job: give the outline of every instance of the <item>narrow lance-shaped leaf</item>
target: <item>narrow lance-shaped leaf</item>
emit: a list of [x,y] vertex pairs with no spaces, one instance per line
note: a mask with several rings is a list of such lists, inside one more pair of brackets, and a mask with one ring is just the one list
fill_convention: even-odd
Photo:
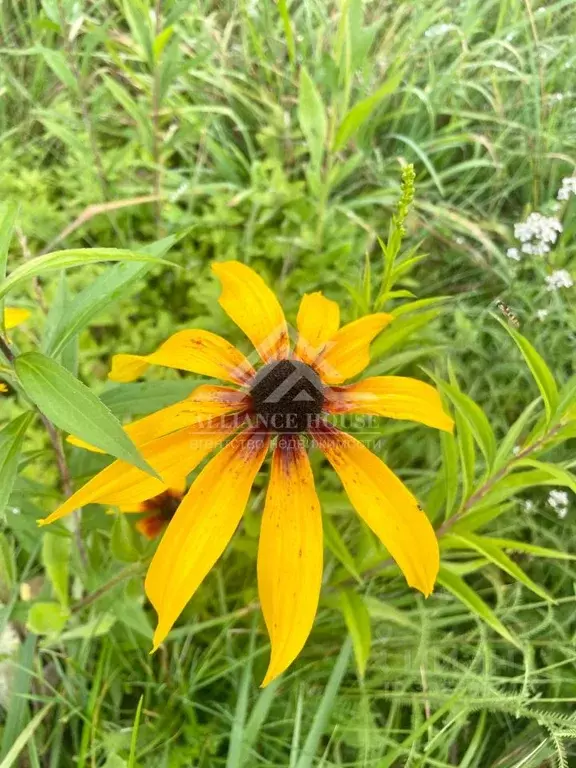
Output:
[[386,96],[394,92],[398,86],[403,74],[399,72],[394,74],[373,94],[357,102],[345,115],[336,132],[333,145],[335,151],[342,149],[352,137],[368,119],[374,110]]
[[367,662],[370,654],[372,640],[370,615],[361,595],[350,590],[340,592],[339,598],[340,608],[352,640],[357,667],[360,678],[363,679],[365,675]]
[[5,203],[0,208],[0,280],[4,279],[6,272],[7,258],[15,224],[18,212],[18,205],[15,203]]
[[[22,264],[14,270],[10,274],[0,285],[0,300],[17,286],[33,277],[46,273],[97,262],[113,261],[152,262],[160,264],[160,261],[151,256],[125,249],[103,248],[96,248],[92,249],[73,249],[55,252],[34,258]],[[173,263],[166,261],[161,262],[174,267]]]
[[457,387],[436,378],[438,386],[450,399],[455,407],[465,420],[469,426],[475,439],[486,459],[487,465],[492,466],[496,452],[496,440],[491,426],[483,410],[467,395],[460,391]]
[[31,352],[16,358],[14,365],[19,381],[29,398],[37,405],[41,412],[59,428],[75,435],[115,457],[126,461],[155,476],[155,471],[147,464],[118,421],[93,392],[57,362],[37,352]]
[[313,166],[317,169],[321,164],[327,132],[327,123],[324,105],[321,96],[306,69],[302,68],[300,75],[298,110],[298,115],[301,128],[309,148]]
[[46,344],[46,351],[49,356],[55,356],[73,336],[88,326],[91,320],[111,304],[130,293],[137,285],[137,280],[145,275],[154,265],[155,261],[160,259],[178,239],[177,234],[163,239],[142,249],[141,253],[153,259],[143,264],[138,263],[120,264],[112,267],[82,291],[70,302]]
[[25,433],[33,417],[32,413],[28,412],[15,419],[0,431],[0,516],[4,512],[15,482],[20,450]]
[[[4,280],[6,274],[8,253],[18,212],[18,205],[15,203],[5,203],[0,208],[0,282]],[[4,302],[0,297],[0,333],[4,331]]]
[[542,588],[531,579],[527,575],[499,546],[489,539],[470,533],[462,533],[460,534],[450,534],[449,537],[458,543],[465,549],[471,549],[482,555],[512,577],[521,583],[540,597],[550,602],[555,602],[553,598]]
[[544,400],[548,421],[550,421],[557,408],[559,397],[557,385],[552,374],[545,361],[528,340],[520,333],[499,318],[496,318],[511,336],[520,350],[528,366]]
[[68,609],[68,594],[71,548],[71,541],[70,537],[51,532],[47,532],[43,537],[42,546],[42,563],[62,608]]
[[480,618],[506,640],[519,648],[521,647],[519,640],[505,627],[492,610],[472,588],[458,575],[450,570],[448,566],[444,565],[440,569],[438,576],[438,582],[464,604],[469,610]]

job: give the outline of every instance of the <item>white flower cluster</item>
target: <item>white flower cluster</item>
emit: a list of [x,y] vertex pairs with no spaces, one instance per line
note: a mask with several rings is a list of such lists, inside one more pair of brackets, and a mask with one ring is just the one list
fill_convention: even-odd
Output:
[[556,270],[550,275],[545,278],[547,290],[554,291],[563,288],[570,288],[575,284],[569,272],[563,268],[559,270]]
[[568,512],[569,500],[567,491],[551,490],[547,500],[548,503],[556,513],[560,519],[564,519]]
[[571,195],[576,195],[576,175],[571,177],[565,177],[562,181],[562,185],[557,195],[557,199],[560,200],[565,201],[569,199]]
[[549,309],[538,309],[536,313],[536,316],[539,321],[544,321],[547,317],[549,313]]
[[556,242],[558,234],[562,232],[562,225],[560,221],[554,217],[547,217],[537,213],[531,213],[525,221],[514,225],[514,235],[522,244],[521,249],[523,253],[534,255],[542,256],[550,252],[550,246]]

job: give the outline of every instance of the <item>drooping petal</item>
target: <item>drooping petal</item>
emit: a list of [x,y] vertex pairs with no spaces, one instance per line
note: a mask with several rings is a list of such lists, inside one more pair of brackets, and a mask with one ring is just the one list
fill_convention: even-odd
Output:
[[392,315],[385,313],[378,313],[365,316],[344,326],[327,342],[325,350],[315,362],[314,366],[326,384],[339,384],[356,375],[366,368],[370,361],[370,345],[374,339],[393,319]]
[[[198,422],[205,421],[217,416],[245,410],[249,402],[246,393],[230,388],[211,385],[200,385],[186,399],[133,422],[124,427],[125,431],[136,445],[141,445],[161,436],[178,430]],[[101,450],[74,436],[70,436],[67,441],[73,445],[95,452],[104,453]]]
[[382,376],[369,378],[347,386],[328,388],[325,393],[324,409],[329,413],[350,413],[367,414],[414,421],[449,432],[453,430],[454,422],[444,410],[440,397],[436,389],[427,383],[412,378],[396,376]]
[[310,430],[312,435],[339,476],[349,498],[358,513],[381,541],[403,572],[409,585],[419,590],[427,596],[432,592],[439,567],[439,547],[434,530],[429,520],[414,497],[406,487],[383,462],[359,441],[328,424],[322,424]]
[[4,311],[4,323],[6,330],[10,330],[20,324],[24,322],[29,318],[31,314],[30,310],[19,308],[13,308],[7,307]]
[[218,302],[228,315],[249,338],[264,362],[268,362],[287,357],[289,352],[289,337],[284,313],[275,295],[260,276],[250,268],[236,260],[227,262],[212,264],[212,269],[221,282],[223,288]]
[[323,553],[322,518],[309,460],[299,438],[284,438],[280,437],[274,453],[270,479],[262,521],[258,554],[258,580],[261,605],[271,642],[271,658],[262,686],[266,686],[286,669],[300,653],[311,631],[317,609],[322,579]]
[[254,369],[244,355],[225,339],[213,333],[198,329],[182,330],[173,335],[154,352],[148,355],[119,354],[113,357],[109,379],[118,382],[130,382],[142,376],[150,365],[156,365],[183,370],[243,385],[247,384],[255,374]]
[[123,461],[117,460],[103,470],[69,498],[53,513],[39,522],[44,525],[54,522],[87,504],[94,503],[128,506],[163,493],[168,488],[181,486],[186,476],[218,445],[237,429],[242,422],[243,417],[237,414],[199,423],[151,441],[141,447],[141,453],[162,478],[164,483]]
[[209,462],[194,482],[163,536],[149,569],[145,583],[146,592],[158,615],[158,624],[154,636],[154,650],[162,643],[185,606],[225,549],[239,523],[248,499],[252,483],[264,460],[269,444],[269,437],[255,428],[250,428],[236,437]]
[[298,338],[295,353],[296,357],[308,364],[313,363],[323,350],[326,344],[337,332],[340,324],[340,310],[337,303],[324,297],[321,291],[309,294],[305,294],[301,301],[297,317]]

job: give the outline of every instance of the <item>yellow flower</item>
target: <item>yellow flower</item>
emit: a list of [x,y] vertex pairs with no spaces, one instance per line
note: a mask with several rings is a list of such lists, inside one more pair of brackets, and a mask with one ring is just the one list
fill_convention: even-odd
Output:
[[132,505],[124,505],[119,508],[122,513],[146,513],[137,521],[134,527],[148,539],[158,538],[174,516],[184,496],[184,487],[181,488],[170,488],[151,498]]
[[189,600],[224,551],[241,520],[254,480],[274,439],[270,479],[262,517],[257,570],[260,601],[271,642],[271,657],[263,686],[281,674],[299,654],[311,630],[318,605],[323,569],[322,517],[303,438],[311,436],[339,476],[352,504],[401,568],[409,584],[428,596],[432,592],[440,561],[435,531],[413,495],[382,461],[355,438],[325,420],[325,414],[367,414],[411,420],[451,432],[453,424],[433,386],[411,378],[382,376],[342,386],[368,366],[371,341],[393,320],[388,313],[371,314],[341,327],[339,306],[318,292],[303,296],[297,317],[298,340],[292,354],[286,321],[278,300],[260,277],[248,267],[235,261],[212,265],[224,288],[218,303],[254,344],[262,363],[257,372],[243,354],[221,337],[201,329],[177,332],[150,355],[115,355],[109,378],[126,383],[142,375],[150,365],[159,365],[222,379],[238,387],[201,385],[185,400],[133,423],[125,428],[164,483],[121,461],[114,461],[42,522],[49,523],[90,502],[129,506],[183,484],[185,477],[215,448],[235,435],[205,466],[188,491],[159,544],[146,578],[145,590],[158,615],[153,648],[161,644]]
[[31,313],[29,310],[20,308],[9,308],[9,307],[4,310],[4,323],[6,330],[10,330],[28,319]]
[[0,382],[0,394],[4,394],[8,392],[8,387],[4,382]]

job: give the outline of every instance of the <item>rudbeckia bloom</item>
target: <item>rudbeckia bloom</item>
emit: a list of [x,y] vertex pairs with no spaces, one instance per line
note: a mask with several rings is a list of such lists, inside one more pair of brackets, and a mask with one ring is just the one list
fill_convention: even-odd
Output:
[[298,310],[296,347],[291,349],[287,323],[278,300],[258,274],[236,261],[212,265],[223,286],[219,304],[253,343],[261,362],[256,369],[240,351],[216,334],[196,329],[177,332],[150,355],[115,355],[110,376],[117,383],[137,379],[153,364],[221,379],[235,386],[201,385],[185,400],[126,426],[126,430],[164,482],[122,461],[114,461],[42,522],[49,523],[90,502],[129,506],[183,484],[184,478],[218,446],[226,444],[206,465],[190,487],[159,544],[146,577],[145,590],[158,615],[153,648],[160,646],[193,594],[224,551],[242,517],[255,478],[273,444],[270,478],[262,518],[257,568],[260,601],[271,644],[271,657],[263,686],[281,674],[299,654],[311,630],[318,605],[323,569],[322,515],[303,438],[310,436],[339,476],[352,505],[399,565],[409,584],[428,596],[433,588],[439,565],[438,543],[433,528],[413,495],[383,462],[358,440],[340,430],[326,418],[333,414],[366,414],[410,420],[451,432],[453,426],[434,387],[414,379],[386,375],[344,385],[368,366],[371,341],[393,320],[388,313],[371,314],[340,327],[339,306],[319,293],[305,294]]
[[119,508],[121,513],[145,513],[135,524],[136,529],[148,539],[154,539],[160,535],[173,517],[181,502],[184,494],[184,490],[170,488],[154,497],[132,505],[124,505]]

